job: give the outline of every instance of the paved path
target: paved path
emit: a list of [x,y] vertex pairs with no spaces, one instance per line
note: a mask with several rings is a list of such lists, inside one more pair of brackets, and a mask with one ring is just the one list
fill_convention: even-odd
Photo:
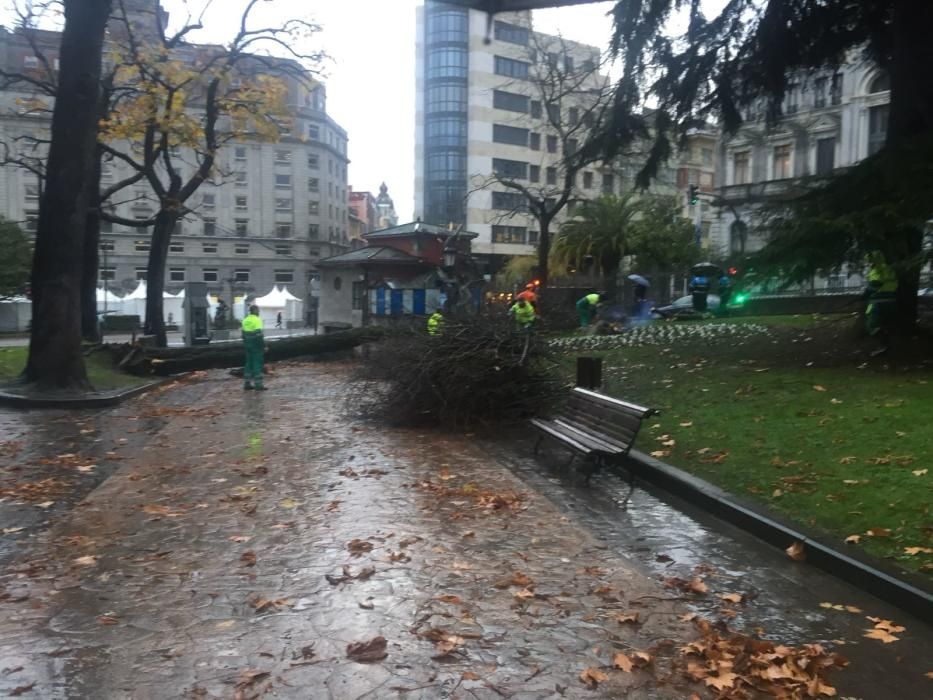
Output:
[[[0,527],[26,529],[0,537],[0,641],[0,691],[38,698],[510,698],[609,697],[658,698],[715,697],[668,670],[680,647],[698,636],[682,615],[736,616],[732,623],[794,645],[820,641],[840,645],[854,663],[833,677],[842,696],[927,698],[931,630],[844,585],[773,554],[744,537],[639,493],[627,511],[617,508],[618,485],[607,479],[589,493],[562,484],[514,448],[461,436],[378,429],[349,419],[339,412],[345,366],[280,364],[267,393],[242,393],[236,381],[219,372],[206,374],[107,412],[0,414],[5,436],[0,486],[12,490],[25,474],[44,487],[6,495],[0,505]],[[893,645],[861,638],[867,614],[893,619],[907,628]],[[656,656],[650,669],[628,673],[610,669],[613,654],[649,650]],[[348,644],[387,639],[386,658],[364,664],[348,658]],[[799,587],[819,588],[831,602],[861,606],[863,614],[819,608],[820,595]],[[710,586],[707,594],[685,593],[675,586],[697,576]],[[587,668],[602,669],[606,676],[591,690],[578,677]],[[748,605],[727,605],[716,595],[746,596]],[[637,612],[639,625],[618,621]]]
[[[265,337],[272,340],[283,338],[296,337],[310,335],[316,335],[314,331],[306,328],[294,329],[276,329],[272,327],[267,327],[264,333]],[[29,335],[0,335],[0,347],[22,347],[29,345]],[[129,343],[132,339],[132,335],[128,333],[107,333],[104,340],[108,343]],[[184,345],[182,332],[168,332],[167,337],[169,347],[179,347]],[[237,331],[232,331],[232,340],[239,340]],[[218,340],[214,343],[221,343],[229,341]]]

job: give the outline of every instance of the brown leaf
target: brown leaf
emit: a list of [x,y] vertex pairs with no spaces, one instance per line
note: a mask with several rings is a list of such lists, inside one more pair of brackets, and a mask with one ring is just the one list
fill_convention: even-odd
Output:
[[698,577],[694,577],[689,583],[689,589],[694,592],[699,593],[706,593],[708,590],[708,586]]
[[805,548],[802,542],[795,542],[785,550],[786,554],[794,561],[804,561],[806,558]]
[[358,663],[369,663],[378,661],[387,657],[387,640],[380,635],[368,641],[348,644],[346,649],[347,657],[352,660]]
[[241,692],[249,689],[252,685],[269,677],[271,673],[263,671],[245,670],[240,672],[237,678],[237,682],[235,686],[238,698],[243,697]]
[[826,388],[820,385],[815,385],[814,384],[813,389],[818,392],[826,392],[827,390]]
[[621,624],[630,623],[635,624],[639,624],[639,612],[632,612],[630,613],[624,613],[616,616],[616,621]]
[[845,538],[844,542],[847,544],[858,544],[860,541],[862,535],[854,534]]
[[240,556],[240,560],[243,566],[251,567],[255,565],[257,560],[256,554],[252,551],[246,551]]
[[916,546],[906,547],[905,546],[904,551],[907,555],[914,556],[921,553],[926,554],[933,554],[933,548],[928,547]]
[[717,676],[709,676],[703,681],[709,686],[714,687],[719,690],[723,690],[727,688],[732,688],[735,682],[739,677],[736,673],[730,672],[719,672]]
[[102,615],[97,617],[98,624],[104,625],[111,626],[119,624],[119,620],[117,617],[110,615]]
[[431,657],[436,660],[443,658],[463,645],[465,641],[463,637],[451,634],[448,634],[435,642],[435,654]]
[[899,638],[882,629],[876,627],[867,631],[862,635],[867,638],[879,640],[886,644],[894,642],[899,640]]
[[744,598],[741,594],[735,593],[731,593],[729,594],[720,594],[718,597],[724,601],[736,604],[742,603]]
[[613,666],[616,668],[628,673],[632,672],[634,665],[632,660],[624,653],[616,653],[613,658]]
[[886,537],[890,536],[892,531],[888,528],[874,527],[866,531],[866,535],[873,537]]
[[454,595],[442,595],[434,598],[438,601],[455,605],[459,605],[462,603],[462,599],[458,596]]
[[360,556],[364,553],[372,551],[373,547],[373,543],[356,538],[347,544],[347,548],[351,554],[351,555],[356,557]]
[[32,690],[38,681],[34,681],[28,684],[16,687],[9,691],[8,694],[10,696],[19,696],[24,694]]
[[905,631],[907,629],[889,620],[868,616],[867,619],[875,623],[875,627],[891,633],[897,633]]
[[579,677],[582,683],[591,688],[596,688],[600,682],[605,682],[609,678],[606,673],[595,667],[590,667],[585,669],[581,672]]
[[464,671],[461,675],[462,680],[475,681],[480,680],[480,676],[474,672],[470,671]]

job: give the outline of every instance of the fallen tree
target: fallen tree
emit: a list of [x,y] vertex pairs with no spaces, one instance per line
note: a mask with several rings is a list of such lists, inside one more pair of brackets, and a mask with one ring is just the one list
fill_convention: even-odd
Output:
[[[243,366],[244,350],[240,341],[212,345],[170,348],[160,348],[123,344],[105,346],[112,354],[115,364],[132,374],[166,376],[188,371],[239,367]],[[278,339],[267,343],[266,360],[270,362],[308,356],[318,356],[351,350],[359,345],[379,339],[383,332],[377,328],[357,328],[332,334]]]

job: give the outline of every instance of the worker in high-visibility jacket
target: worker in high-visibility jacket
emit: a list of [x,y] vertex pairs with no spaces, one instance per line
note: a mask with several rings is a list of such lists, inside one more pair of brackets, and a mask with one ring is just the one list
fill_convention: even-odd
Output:
[[518,327],[523,330],[531,329],[536,319],[536,312],[535,308],[530,302],[520,297],[517,302],[509,309],[509,315],[514,318]]
[[581,328],[587,328],[595,318],[598,304],[606,300],[607,295],[598,293],[589,293],[576,302],[576,308],[579,318]]
[[439,335],[443,328],[444,322],[444,317],[443,310],[439,308],[428,318],[427,327],[428,334],[434,336]]
[[867,256],[869,267],[867,278],[868,283],[864,295],[867,301],[866,312],[866,324],[869,335],[880,336],[884,343],[896,316],[896,295],[898,287],[898,281],[895,273],[879,251],[874,251]]
[[242,320],[242,336],[245,353],[244,372],[244,390],[265,390],[263,383],[263,370],[265,345],[263,331],[263,323],[259,315],[259,307],[253,304],[249,309],[249,314]]

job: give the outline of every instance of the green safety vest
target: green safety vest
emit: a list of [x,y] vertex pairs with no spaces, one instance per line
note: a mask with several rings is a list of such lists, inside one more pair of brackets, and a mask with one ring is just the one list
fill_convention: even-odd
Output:
[[444,320],[443,314],[436,312],[430,316],[427,322],[427,327],[429,335],[438,335]]
[[263,329],[263,323],[259,316],[249,314],[242,320],[242,332],[245,334],[253,334],[260,333]]
[[584,297],[588,303],[594,306],[599,303],[599,294],[591,293]]
[[898,287],[898,283],[897,278],[890,266],[883,262],[875,262],[871,267],[868,274],[868,281],[873,290],[877,294],[892,294],[896,292]]
[[527,325],[535,320],[535,309],[527,302],[523,308],[517,304],[512,307],[515,318],[518,323],[522,325]]

